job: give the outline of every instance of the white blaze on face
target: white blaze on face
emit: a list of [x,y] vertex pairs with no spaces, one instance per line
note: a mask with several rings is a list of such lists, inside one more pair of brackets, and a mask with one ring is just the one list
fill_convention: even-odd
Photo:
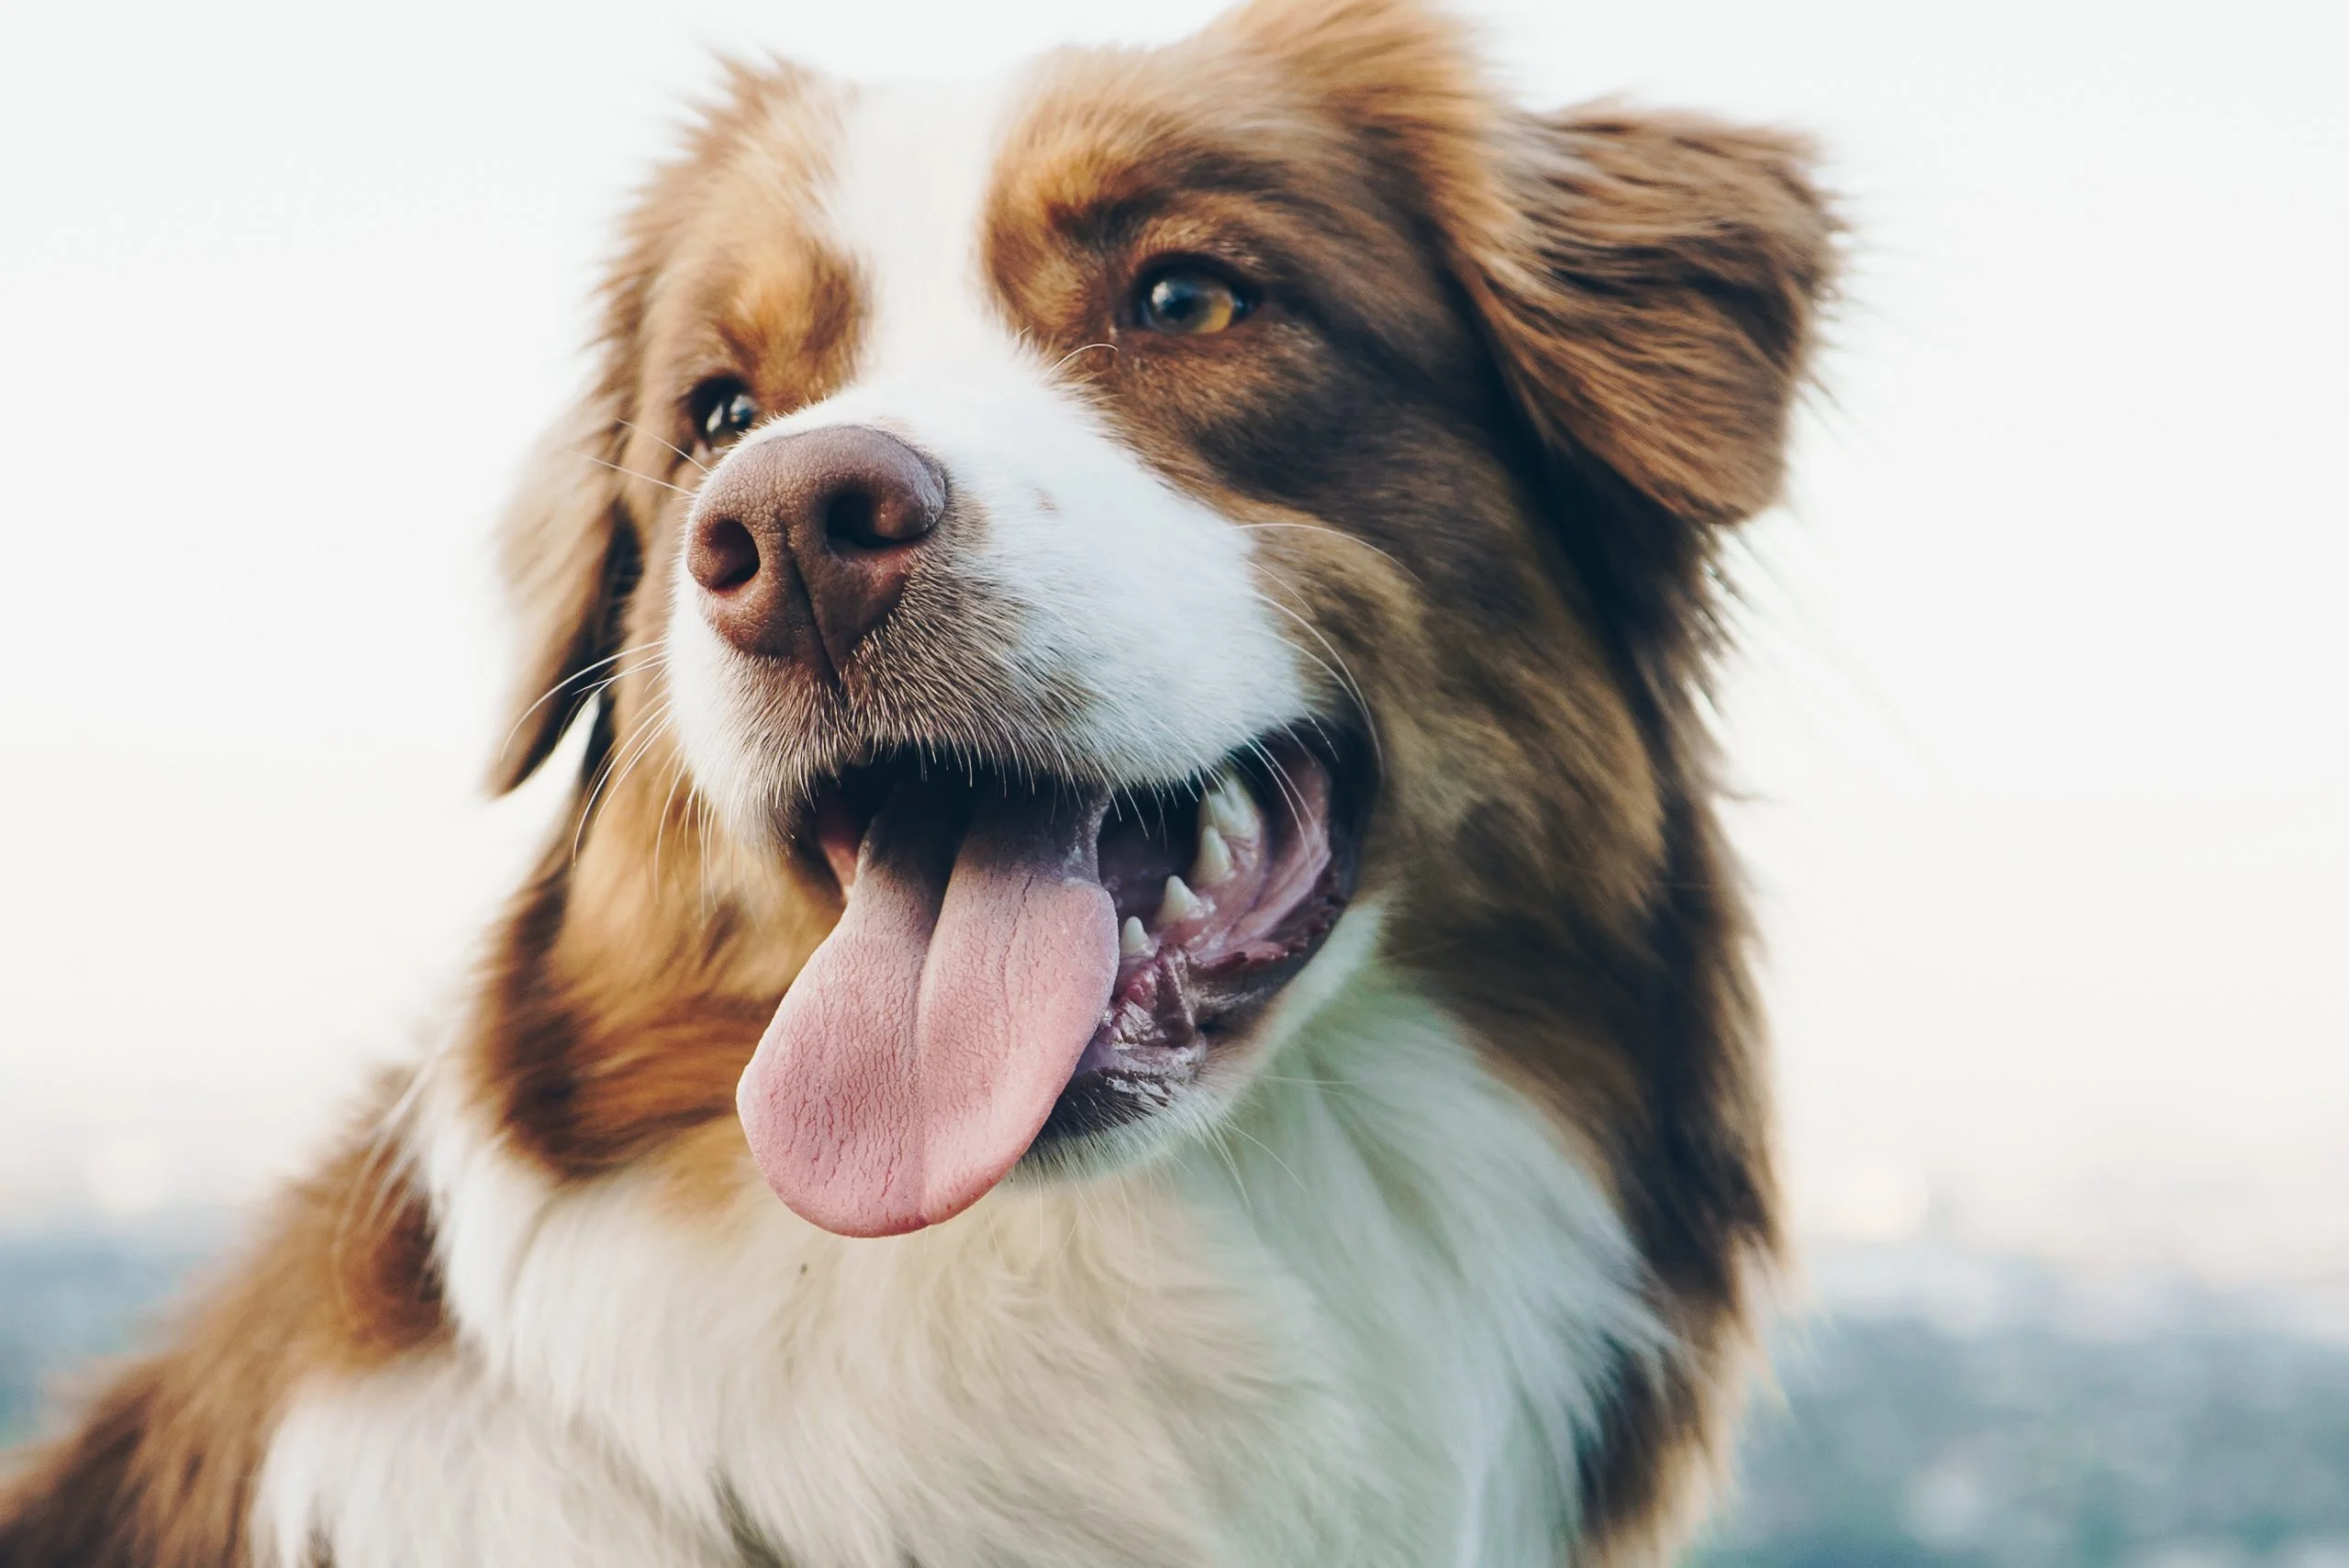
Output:
[[842,139],[822,209],[830,239],[854,262],[866,317],[854,384],[864,385],[944,373],[983,378],[1002,373],[1016,344],[992,306],[981,258],[985,203],[997,152],[1017,102],[1010,81],[969,83],[903,85],[863,89],[851,99],[843,115]]
[[[1283,636],[1284,615],[1258,596],[1246,529],[1161,479],[1068,387],[1091,349],[1066,367],[1023,342],[993,297],[981,259],[989,185],[1022,85],[1018,79],[985,87],[904,86],[862,92],[849,101],[823,210],[829,241],[852,261],[864,320],[854,375],[838,395],[758,428],[741,447],[825,426],[863,422],[889,430],[938,460],[957,499],[954,567],[1009,641],[1010,709],[1073,715],[1032,740],[1037,753],[1129,784],[1174,783],[1309,711],[1297,655]],[[708,632],[690,583],[681,577],[673,631],[673,672],[685,747],[706,790],[746,811],[767,776],[743,716],[755,710],[757,672]]]

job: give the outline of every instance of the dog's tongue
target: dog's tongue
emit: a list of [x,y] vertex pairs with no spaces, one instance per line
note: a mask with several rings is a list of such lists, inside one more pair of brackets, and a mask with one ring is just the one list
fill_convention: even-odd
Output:
[[842,918],[792,984],[738,1086],[738,1107],[755,1161],[775,1194],[807,1220],[847,1236],[891,1236],[953,1217],[1000,1180],[1038,1133],[1106,1012],[1117,973],[1118,940],[1112,900],[1099,882],[1096,854],[1103,807],[1041,794],[985,796],[968,821],[942,791],[908,784],[884,805],[866,831]]

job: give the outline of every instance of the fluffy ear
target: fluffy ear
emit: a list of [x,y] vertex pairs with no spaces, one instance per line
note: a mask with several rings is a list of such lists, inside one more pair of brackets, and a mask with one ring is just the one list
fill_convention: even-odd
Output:
[[511,718],[488,781],[498,794],[516,788],[541,764],[601,689],[602,665],[619,652],[624,606],[640,572],[640,548],[612,464],[619,462],[622,427],[609,397],[593,393],[547,433],[527,464],[521,486],[504,520],[500,547],[502,575],[519,626],[520,670],[510,705]]
[[1451,239],[1506,373],[1544,439],[1586,452],[1675,516],[1707,524],[1735,521],[1770,505],[1779,491],[1789,412],[1803,374],[1817,308],[1832,282],[1836,225],[1809,175],[1810,149],[1797,138],[1682,114],[1637,114],[1600,106],[1503,125],[1491,150],[1500,199],[1456,215]]
[[1810,176],[1811,150],[1798,138],[1694,117],[1594,106],[1543,118],[1502,112],[1486,129],[1485,168],[1467,199],[1436,185],[1437,213],[1464,288],[1484,320],[1497,364],[1544,453],[1564,527],[1562,544],[1636,659],[1670,651],[1705,626],[1718,529],[1772,505],[1781,489],[1791,411],[1803,381],[1820,308],[1834,284],[1839,226]]

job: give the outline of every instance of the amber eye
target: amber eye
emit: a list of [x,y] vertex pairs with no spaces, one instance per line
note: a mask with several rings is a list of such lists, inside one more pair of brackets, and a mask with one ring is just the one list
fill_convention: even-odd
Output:
[[1221,332],[1248,316],[1254,303],[1242,290],[1220,275],[1197,267],[1177,265],[1151,273],[1142,280],[1138,292],[1136,316],[1140,325],[1147,330],[1174,334],[1197,335]]
[[728,377],[705,384],[696,394],[694,401],[697,427],[702,442],[713,450],[721,448],[743,433],[756,421],[761,411],[757,400],[741,383]]

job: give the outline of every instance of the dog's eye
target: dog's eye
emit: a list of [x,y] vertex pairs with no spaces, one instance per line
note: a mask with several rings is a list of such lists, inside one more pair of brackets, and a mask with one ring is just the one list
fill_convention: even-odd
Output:
[[747,430],[758,418],[761,410],[756,399],[740,382],[727,378],[707,383],[696,392],[695,402],[698,429],[703,443],[712,450],[721,448]]
[[1253,300],[1238,286],[1219,274],[1194,266],[1175,266],[1149,274],[1141,282],[1135,313],[1140,325],[1148,330],[1179,335],[1199,335],[1223,331],[1246,317],[1253,307]]

